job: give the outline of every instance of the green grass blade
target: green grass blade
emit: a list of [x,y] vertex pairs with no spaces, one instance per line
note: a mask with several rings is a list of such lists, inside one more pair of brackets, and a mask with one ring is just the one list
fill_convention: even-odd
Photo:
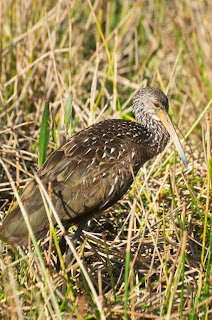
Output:
[[114,296],[114,300],[116,300],[116,296],[115,283],[113,275],[112,263],[111,263],[109,255],[109,251],[106,240],[106,236],[104,239],[104,243],[106,255],[107,259],[108,271],[110,278],[113,291]]
[[41,126],[40,130],[39,143],[39,164],[41,167],[44,162],[45,162],[46,158],[47,151],[49,139],[50,137],[50,128],[48,120],[49,116],[49,104],[46,104],[44,110],[42,118]]
[[169,301],[168,308],[167,312],[166,319],[170,319],[174,301],[175,299],[175,295],[179,284],[180,276],[182,273],[184,263],[185,259],[185,253],[187,236],[187,232],[185,231],[182,237],[181,248],[181,252],[179,260],[172,285],[172,287]]
[[128,315],[127,311],[128,307],[128,303],[129,287],[128,282],[129,278],[130,262],[130,251],[126,251],[125,269],[125,281],[124,298],[124,318],[125,320],[128,319]]
[[70,122],[71,113],[72,109],[72,101],[73,97],[71,92],[70,94],[67,101],[65,108],[65,115],[64,120],[66,129],[66,133],[67,133],[69,128]]

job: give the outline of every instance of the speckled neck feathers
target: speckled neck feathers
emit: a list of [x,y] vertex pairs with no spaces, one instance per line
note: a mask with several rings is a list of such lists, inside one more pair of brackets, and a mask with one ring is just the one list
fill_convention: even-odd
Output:
[[169,106],[168,99],[164,93],[158,89],[149,87],[147,91],[146,88],[140,90],[135,97],[133,101],[133,112],[137,121],[146,132],[147,139],[145,142],[149,147],[146,152],[148,151],[149,159],[155,156],[164,150],[170,138],[169,134],[162,123],[155,116],[150,106],[150,102],[155,103],[161,103],[165,108],[168,113]]

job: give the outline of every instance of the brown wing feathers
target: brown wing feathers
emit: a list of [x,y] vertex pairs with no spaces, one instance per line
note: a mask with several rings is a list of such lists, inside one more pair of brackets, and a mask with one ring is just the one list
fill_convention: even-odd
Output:
[[[126,126],[122,127],[114,120],[106,121],[106,127],[101,123],[90,127],[80,132],[74,136],[58,149],[52,153],[38,173],[39,177],[46,188],[50,182],[53,191],[52,198],[55,208],[58,214],[63,221],[69,224],[76,222],[83,216],[90,216],[97,214],[116,202],[126,191],[129,187],[132,181],[132,176],[129,168],[131,160],[129,155],[130,149],[127,143],[126,134],[127,133]],[[39,188],[33,179],[26,187],[22,196],[22,200],[28,213],[31,224],[37,238],[43,237],[49,229],[49,224],[41,196]],[[24,245],[27,244],[28,233],[21,213],[17,205],[4,221],[2,226],[0,232],[12,242]],[[119,125],[116,129],[121,128],[114,133],[114,125]],[[135,156],[135,150],[130,153]]]

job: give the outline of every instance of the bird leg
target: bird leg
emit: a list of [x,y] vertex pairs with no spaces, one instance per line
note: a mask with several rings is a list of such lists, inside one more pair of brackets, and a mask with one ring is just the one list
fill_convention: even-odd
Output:
[[[75,247],[76,245],[76,244],[79,239],[83,229],[84,229],[87,224],[88,219],[86,219],[80,223],[72,239],[72,241],[74,245]],[[69,246],[66,245],[66,269],[67,269],[71,261],[73,256],[71,251],[69,247]]]
[[[83,229],[84,229],[86,225],[88,220],[86,219],[80,223],[72,238],[72,240],[74,244],[75,245],[81,234]],[[69,252],[64,236],[62,236],[59,242],[59,245],[61,252],[62,257],[66,251],[67,255],[68,257],[68,250]],[[57,257],[56,271],[57,269],[58,273],[60,270],[60,264],[59,257]],[[70,263],[71,259],[69,262]],[[67,261],[67,258],[66,259]]]

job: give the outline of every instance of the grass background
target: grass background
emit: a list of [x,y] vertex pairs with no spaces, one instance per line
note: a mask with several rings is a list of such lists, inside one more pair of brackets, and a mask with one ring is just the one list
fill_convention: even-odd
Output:
[[[211,159],[212,39],[212,4],[210,0],[143,1],[63,0],[59,1],[47,0],[9,0],[0,2],[0,153],[1,160],[0,173],[0,211],[4,217],[14,197],[12,183],[9,179],[7,168],[17,188],[22,188],[45,157],[41,150],[46,141],[39,142],[42,115],[46,114],[49,126],[48,155],[61,144],[67,137],[93,123],[110,118],[132,119],[131,101],[137,91],[146,85],[160,88],[169,96],[171,117],[178,126],[180,138],[187,137],[184,145],[189,165],[186,171],[170,143],[163,153],[143,166],[127,195],[97,220],[92,220],[88,231],[84,233],[76,249],[90,278],[86,280],[78,261],[72,260],[70,277],[61,260],[61,271],[55,271],[56,253],[54,242],[51,248],[41,243],[41,254],[38,248],[26,250],[13,250],[2,241],[0,255],[0,314],[2,319],[212,319],[211,284],[212,280],[211,253],[212,248],[211,207],[212,164]],[[65,294],[61,294],[61,285],[65,281],[68,288]]]

